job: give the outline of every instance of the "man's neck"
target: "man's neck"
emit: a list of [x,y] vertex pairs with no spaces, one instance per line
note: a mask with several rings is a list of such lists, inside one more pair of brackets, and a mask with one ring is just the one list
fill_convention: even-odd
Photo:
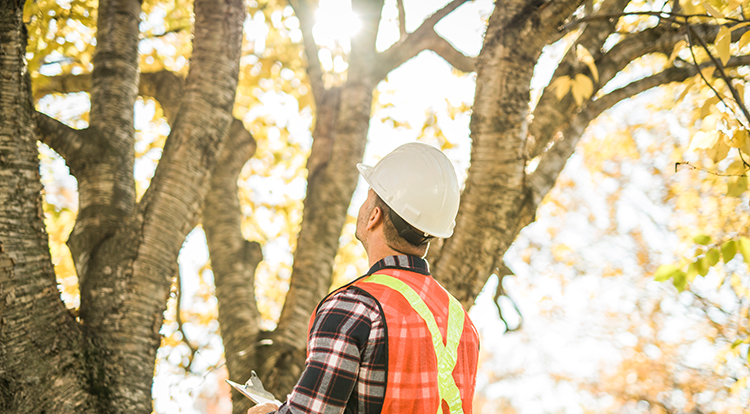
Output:
[[390,248],[386,245],[382,244],[376,244],[368,251],[366,251],[368,258],[370,268],[376,263],[381,260],[389,256],[400,255],[406,254]]

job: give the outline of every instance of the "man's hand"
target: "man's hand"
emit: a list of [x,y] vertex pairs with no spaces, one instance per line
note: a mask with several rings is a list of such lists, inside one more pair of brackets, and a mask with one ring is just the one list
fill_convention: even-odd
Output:
[[264,404],[255,406],[255,407],[249,409],[247,413],[248,414],[264,414],[276,411],[278,407],[276,404],[272,403],[266,403]]

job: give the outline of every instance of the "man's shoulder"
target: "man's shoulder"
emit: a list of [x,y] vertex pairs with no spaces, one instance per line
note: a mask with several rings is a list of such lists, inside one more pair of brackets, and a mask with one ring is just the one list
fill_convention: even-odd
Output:
[[381,313],[380,307],[375,299],[369,294],[363,290],[355,286],[350,285],[335,292],[326,298],[319,308],[319,312],[343,311],[361,313],[373,317],[378,317]]

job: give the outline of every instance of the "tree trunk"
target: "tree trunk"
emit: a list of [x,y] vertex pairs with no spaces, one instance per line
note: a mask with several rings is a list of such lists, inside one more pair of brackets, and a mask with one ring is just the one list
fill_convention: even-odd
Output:
[[86,379],[82,369],[82,336],[80,328],[61,302],[49,253],[48,241],[43,219],[37,145],[33,129],[33,106],[31,102],[29,78],[25,66],[25,30],[22,19],[23,1],[2,0],[0,4],[0,124],[0,412],[9,413],[46,412],[90,412],[90,398],[86,391]]
[[469,308],[489,277],[501,263],[503,255],[517,235],[517,219],[529,195],[525,180],[526,155],[524,151],[527,134],[528,103],[530,98],[530,83],[537,60],[556,28],[582,2],[578,1],[563,1],[535,6],[496,8],[489,21],[482,51],[477,62],[477,85],[470,127],[472,140],[471,161],[453,236],[445,242],[431,266],[436,278],[461,301],[465,308]]
[[[139,1],[100,1],[98,43],[91,83],[91,125],[86,131],[75,131],[43,116],[33,116],[30,85],[22,79],[25,42],[21,21],[22,7],[3,7],[3,49],[15,52],[3,57],[3,71],[15,76],[3,81],[3,114],[12,114],[3,123],[3,174],[14,179],[2,180],[0,195],[10,198],[2,203],[0,237],[0,284],[5,299],[2,303],[3,336],[2,361],[3,403],[12,412],[52,412],[151,413],[152,407],[151,389],[160,329],[178,253],[184,239],[194,225],[231,120],[238,75],[242,25],[245,15],[241,0],[196,0],[196,20],[193,58],[184,93],[185,98],[152,184],[136,210],[133,180],[133,108],[138,86],[137,56]],[[80,213],[69,244],[78,270],[81,295],[81,324],[76,323],[60,302],[43,227],[39,195],[38,159],[32,121],[38,121],[37,130],[66,160],[79,183]],[[19,221],[30,211],[39,211],[33,221]]]
[[354,1],[353,9],[363,20],[363,28],[352,40],[352,51],[349,58],[349,67],[346,84],[326,91],[316,97],[318,116],[313,136],[314,142],[308,165],[308,184],[303,213],[303,221],[297,243],[289,291],[275,332],[273,336],[278,352],[265,359],[269,369],[265,371],[275,373],[267,381],[269,389],[283,393],[289,392],[296,382],[302,367],[309,318],[318,302],[324,297],[330,287],[334,261],[339,245],[339,239],[358,178],[356,165],[363,158],[371,114],[372,95],[375,84],[372,62],[375,56],[375,41],[383,0]]
[[[212,176],[211,189],[205,200],[203,212],[203,227],[206,234],[214,275],[219,311],[218,316],[229,377],[233,382],[244,383],[250,376],[253,369],[259,369],[258,351],[260,335],[260,316],[255,297],[254,281],[256,268],[262,257],[260,244],[244,240],[241,230],[242,217],[238,196],[237,179],[244,164],[255,152],[255,142],[240,121],[235,120],[230,131],[227,144],[220,154],[217,166]],[[233,413],[245,413],[253,405],[250,400],[232,389]]]

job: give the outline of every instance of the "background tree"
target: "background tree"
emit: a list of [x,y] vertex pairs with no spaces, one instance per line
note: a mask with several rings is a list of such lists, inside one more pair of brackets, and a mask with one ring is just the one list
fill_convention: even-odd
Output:
[[[588,3],[566,0],[546,2],[507,1],[497,5],[488,20],[482,51],[476,59],[462,54],[433,30],[436,23],[466,2],[453,0],[408,33],[405,26],[404,5],[398,1],[400,39],[385,50],[375,48],[384,2],[355,0],[352,6],[363,26],[349,44],[319,45],[313,33],[315,3],[294,1],[289,9],[278,3],[195,2],[195,13],[183,2],[86,1],[54,2],[27,2],[29,49],[25,51],[24,6],[16,0],[2,3],[2,81],[1,183],[0,278],[3,347],[0,362],[3,384],[1,407],[10,412],[150,412],[154,359],[160,343],[159,331],[175,273],[178,250],[189,231],[202,222],[209,246],[219,308],[218,315],[230,379],[243,382],[255,366],[271,390],[284,395],[301,373],[308,316],[331,286],[342,231],[357,180],[354,164],[363,158],[375,87],[393,70],[423,50],[432,50],[459,70],[476,73],[476,90],[471,113],[471,159],[454,237],[432,247],[429,258],[434,276],[469,307],[491,275],[506,276],[503,256],[522,228],[532,222],[538,207],[551,188],[589,123],[614,104],[656,86],[701,77],[719,94],[733,97],[709,104],[704,115],[715,114],[714,128],[727,136],[693,146],[697,148],[734,147],[710,158],[719,165],[728,155],[736,159],[733,169],[747,170],[740,151],[748,152],[745,126],[728,112],[742,113],[742,70],[745,26],[740,3],[657,4],[610,0]],[[244,238],[236,177],[257,146],[235,113],[247,111],[254,79],[260,84],[262,70],[281,75],[284,69],[292,81],[278,85],[315,110],[312,147],[306,161],[306,195],[284,305],[274,330],[263,330],[254,285],[255,271],[262,259],[260,245]],[[80,292],[80,307],[66,313],[55,285],[42,218],[35,140],[47,144],[64,158],[78,182],[77,216],[68,241]],[[154,98],[170,126],[154,178],[139,184],[133,177],[137,137],[132,114],[138,95]],[[92,110],[77,130],[33,110],[32,100],[49,94],[88,91]],[[278,33],[283,21],[299,28],[301,38],[277,38],[290,47],[276,56],[255,52],[241,36],[244,21],[269,14]],[[531,97],[531,81],[545,47],[555,44],[567,51],[537,100]],[[171,36],[176,58],[160,59],[138,38]],[[148,16],[159,11],[170,14],[168,30],[149,34]],[[661,55],[648,76],[628,77],[629,65]],[[328,70],[319,56],[336,56],[348,69]],[[42,63],[59,63],[62,74],[44,74]],[[747,187],[736,177],[731,192],[741,197]],[[243,412],[249,403],[239,398],[233,410]],[[273,158],[274,162],[296,162],[291,155]],[[731,235],[741,241],[747,227]],[[161,146],[157,139],[142,150]]]

